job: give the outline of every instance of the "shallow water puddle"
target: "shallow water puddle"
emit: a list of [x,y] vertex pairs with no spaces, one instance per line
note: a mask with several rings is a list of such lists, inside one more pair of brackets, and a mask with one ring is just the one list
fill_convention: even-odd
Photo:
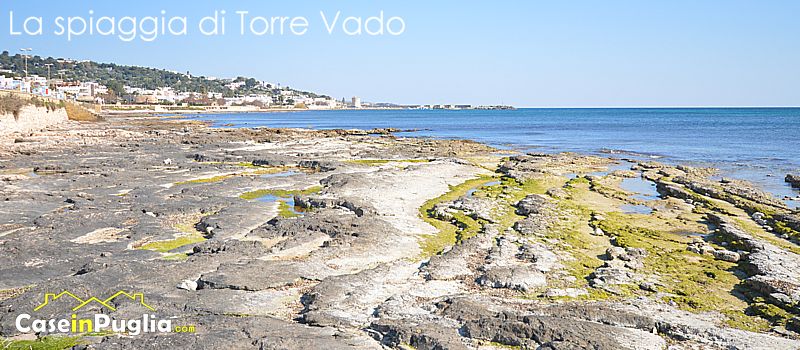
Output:
[[623,204],[619,207],[624,213],[629,214],[650,214],[654,211],[651,208],[644,205]]
[[631,198],[647,201],[656,200],[660,199],[660,195],[657,190],[655,182],[639,177],[635,178],[627,178],[623,179],[619,187],[625,191],[636,193]]
[[293,171],[287,171],[278,173],[270,174],[266,174],[259,176],[262,178],[278,178],[289,177],[295,175],[300,174],[300,172],[292,170]]
[[[625,191],[635,193],[628,198],[644,201],[652,201],[660,199],[660,195],[657,190],[655,182],[639,177],[634,178],[626,178],[621,181],[620,188]],[[651,214],[654,210],[646,205],[636,204],[626,204],[619,207],[624,212],[630,214]]]
[[255,199],[258,201],[268,203],[280,202],[285,203],[288,210],[293,214],[300,216],[304,215],[306,211],[296,205],[295,201],[293,196],[287,197],[280,197],[273,195],[266,195]]
[[483,188],[493,186],[499,185],[502,183],[499,181],[493,181],[482,185],[478,187],[473,188],[467,191],[466,195],[467,199],[473,197],[476,192]]

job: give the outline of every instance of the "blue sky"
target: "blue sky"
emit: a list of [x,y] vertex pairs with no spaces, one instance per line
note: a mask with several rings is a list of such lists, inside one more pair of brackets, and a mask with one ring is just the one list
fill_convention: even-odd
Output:
[[[795,18],[800,11],[799,1],[687,0],[659,1],[596,0],[548,1],[395,0],[223,1],[57,1],[1,0],[0,5],[0,49],[15,52],[22,47],[33,47],[35,54],[155,67],[222,77],[244,75],[340,97],[361,96],[366,100],[417,103],[511,104],[523,106],[800,106],[800,22]],[[89,16],[89,9],[99,16],[160,16],[163,9],[170,16],[188,16],[189,36],[162,36],[151,42],[122,42],[118,37],[82,36],[69,41],[53,34],[56,16]],[[373,16],[380,12],[405,19],[406,30],[401,36],[346,36],[339,29],[332,35],[327,34],[319,12],[333,16],[340,9],[344,16]],[[304,36],[239,36],[237,9],[263,16],[304,16],[310,20],[309,32]],[[199,34],[195,23],[216,10],[227,10],[227,34],[210,38]],[[10,36],[9,11],[14,11],[17,30],[26,16],[43,16],[45,33],[41,36]]]

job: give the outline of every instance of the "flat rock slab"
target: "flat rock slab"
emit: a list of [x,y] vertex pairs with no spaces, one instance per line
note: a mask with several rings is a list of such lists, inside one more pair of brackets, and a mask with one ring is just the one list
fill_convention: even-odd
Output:
[[254,292],[239,290],[231,290],[213,289],[198,291],[196,297],[187,303],[187,307],[197,312],[204,312],[221,315],[276,316],[289,316],[293,307],[299,306],[300,292],[296,289],[261,291]]
[[289,286],[301,281],[304,275],[297,263],[285,261],[275,261],[252,260],[244,262],[230,263],[223,264],[214,272],[203,274],[199,281],[199,289],[226,289],[250,291],[259,291]]

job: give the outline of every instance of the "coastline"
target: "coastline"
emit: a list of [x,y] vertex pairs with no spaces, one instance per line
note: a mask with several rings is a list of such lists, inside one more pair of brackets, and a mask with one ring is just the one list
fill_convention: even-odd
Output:
[[[460,111],[440,113],[436,111],[382,111],[361,113],[357,110],[304,112],[295,116],[288,116],[229,113],[191,117],[209,122],[216,127],[279,127],[313,129],[362,129],[398,127],[416,132],[402,135],[451,139],[469,139],[504,149],[512,149],[522,152],[544,152],[548,153],[571,152],[602,156],[627,157],[638,161],[657,160],[673,165],[685,164],[700,167],[720,168],[720,176],[738,178],[752,182],[793,206],[800,205],[800,193],[782,180],[786,174],[800,172],[800,165],[790,151],[791,143],[782,131],[763,130],[756,124],[745,130],[730,130],[707,127],[688,136],[666,135],[654,130],[642,130],[650,133],[645,136],[637,135],[637,122],[623,122],[619,128],[603,132],[601,125],[614,125],[614,120],[602,120],[603,115],[612,115],[619,110],[603,108],[584,113],[582,109],[566,109],[510,112]],[[741,114],[742,109],[670,109],[656,111],[657,116],[684,115],[688,117],[661,125],[663,131],[699,122],[707,125],[730,124],[724,119]],[[750,146],[757,151],[734,151],[736,143],[728,142],[729,138],[741,134],[761,135]],[[746,111],[746,116],[767,121],[783,114],[796,115],[797,109],[789,109],[786,113],[773,111],[759,119],[762,109],[758,108]],[[633,109],[640,112],[627,111],[620,118],[652,113],[653,109]],[[558,118],[551,122],[545,121],[530,123],[515,115],[531,118]],[[719,118],[695,120],[689,116],[720,114]],[[728,132],[723,136],[698,142],[699,137],[708,138],[721,132]],[[563,114],[583,118],[577,122],[569,118],[556,117]],[[797,121],[785,120],[788,128],[794,127]],[[638,122],[646,124],[653,119],[644,118]],[[600,121],[593,121],[593,115],[602,116]],[[697,146],[706,151],[697,152]],[[561,132],[565,127],[571,132]]]
[[368,107],[355,109],[346,109],[342,108],[332,109],[312,109],[290,108],[269,108],[230,110],[228,109],[204,109],[200,110],[184,109],[168,109],[158,110],[153,108],[158,106],[145,106],[148,108],[140,109],[122,110],[104,109],[104,113],[110,115],[157,115],[170,114],[183,115],[206,114],[222,114],[239,113],[246,114],[269,113],[309,112],[318,111],[368,111],[391,110],[407,110],[407,108],[372,108]]
[[[382,344],[478,348],[501,339],[508,345],[538,346],[527,334],[559,333],[561,341],[580,347],[619,348],[635,342],[641,349],[660,349],[670,344],[752,348],[797,348],[795,315],[791,310],[800,289],[798,214],[744,181],[713,179],[709,169],[570,153],[496,156],[497,150],[475,141],[366,135],[364,131],[263,128],[214,129],[200,122],[153,117],[109,115],[104,122],[64,124],[13,138],[0,146],[5,211],[0,212],[0,275],[0,305],[21,309],[38,304],[44,290],[92,289],[97,294],[128,287],[145,293],[158,311],[201,326],[196,334],[147,335],[137,339],[112,336],[83,337],[94,347],[157,345],[251,347],[254,341],[266,346],[321,348],[380,348]],[[13,312],[0,312],[0,336],[15,337]],[[772,306],[785,311],[776,314],[752,310],[772,310]],[[516,329],[501,327],[511,321]]]

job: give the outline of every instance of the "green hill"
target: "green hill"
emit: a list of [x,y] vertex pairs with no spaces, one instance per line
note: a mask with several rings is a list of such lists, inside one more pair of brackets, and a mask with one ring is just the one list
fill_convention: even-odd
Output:
[[[161,87],[170,87],[179,92],[196,92],[203,93],[207,92],[222,93],[226,97],[241,96],[251,94],[278,94],[278,89],[274,86],[262,86],[255,78],[240,77],[233,79],[210,79],[204,76],[197,76],[160,69],[144,67],[119,65],[111,63],[101,63],[90,61],[73,61],[49,57],[31,56],[27,59],[29,74],[47,77],[49,64],[52,78],[61,78],[67,81],[93,81],[107,86],[118,95],[123,95],[123,86],[129,86],[137,88],[154,89]],[[14,76],[23,76],[25,68],[24,57],[19,54],[12,56],[5,50],[0,56],[0,70],[10,70]],[[244,82],[245,84],[234,91],[226,86],[233,82]],[[305,91],[296,91],[311,97],[328,97]]]

